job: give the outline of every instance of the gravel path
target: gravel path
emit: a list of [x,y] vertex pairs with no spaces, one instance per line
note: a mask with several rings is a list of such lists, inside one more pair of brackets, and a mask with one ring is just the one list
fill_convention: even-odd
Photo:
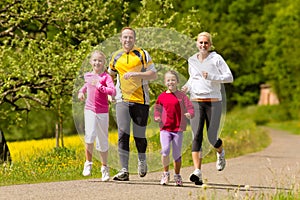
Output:
[[130,175],[130,181],[126,182],[117,182],[111,181],[103,183],[98,179],[90,179],[71,181],[43,183],[39,184],[29,184],[6,186],[0,187],[0,199],[6,200],[11,199],[17,200],[36,199],[81,199],[118,199],[122,200],[133,199],[162,199],[166,200],[171,199],[243,199],[247,197],[255,199],[264,195],[264,199],[266,199],[280,190],[288,192],[291,188],[299,188],[300,180],[300,136],[292,135],[285,132],[269,129],[272,140],[271,145],[262,151],[231,159],[227,159],[227,165],[224,171],[220,172],[216,171],[215,167],[215,163],[204,164],[202,169],[203,173],[203,178],[206,183],[204,186],[196,186],[188,180],[189,174],[193,171],[192,167],[183,168],[181,172],[184,182],[184,187],[175,187],[172,178],[170,185],[166,186],[159,185],[161,172],[148,173],[146,177],[142,178],[135,175]]

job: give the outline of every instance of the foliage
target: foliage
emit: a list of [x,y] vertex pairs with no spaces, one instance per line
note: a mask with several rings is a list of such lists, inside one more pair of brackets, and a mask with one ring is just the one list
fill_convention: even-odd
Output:
[[273,19],[265,33],[266,41],[264,47],[269,50],[265,61],[264,74],[268,77],[268,81],[273,85],[281,101],[288,109],[288,110],[293,117],[300,117],[300,111],[299,113],[300,106],[299,100],[300,82],[299,78],[300,74],[300,63],[299,59],[300,51],[298,45],[300,42],[299,36],[300,32],[299,28],[300,18],[300,0],[292,1],[291,0],[276,4],[273,7],[275,11]]
[[[73,81],[81,64],[83,59],[93,46],[104,40],[108,34],[114,33],[114,27],[119,16],[115,14],[116,10],[123,10],[123,5],[121,1],[109,1],[101,2],[97,0],[86,2],[66,0],[58,2],[56,1],[29,1],[7,0],[0,3],[1,22],[0,31],[1,54],[0,67],[0,113],[1,119],[10,122],[1,124],[2,129],[6,130],[13,125],[24,125],[24,119],[29,111],[36,109],[46,109],[57,113],[56,121],[62,125],[65,116],[64,109],[70,109]],[[100,5],[104,8],[99,10],[96,5]]]
[[[270,1],[251,0],[200,1],[194,0],[187,1],[171,0],[163,1],[137,0],[131,1],[125,0],[90,0],[86,1],[72,0],[55,1],[51,0],[2,0],[0,4],[0,106],[1,129],[5,132],[12,127],[26,127],[38,119],[27,121],[30,112],[34,110],[45,110],[54,115],[49,124],[60,124],[60,129],[65,129],[64,121],[70,120],[69,116],[71,107],[74,81],[80,74],[79,70],[87,56],[93,48],[110,38],[118,34],[123,26],[130,26],[134,28],[153,27],[176,31],[194,40],[199,32],[206,31],[213,33],[214,47],[225,59],[233,72],[235,80],[233,84],[225,84],[229,110],[237,105],[249,105],[257,103],[259,96],[259,84],[267,82],[274,86],[281,102],[288,111],[288,115],[294,118],[299,116],[299,70],[298,49],[299,39],[299,0],[293,1],[274,0]],[[186,56],[196,52],[194,44],[179,44],[178,38],[158,33],[150,35],[144,34],[145,40],[155,38],[152,46],[146,48],[150,53],[161,74],[166,67],[176,69],[186,80],[188,77]],[[159,83],[153,82],[151,86],[151,98],[153,103],[158,93],[163,89]],[[170,52],[163,49],[161,45],[174,45],[174,51]],[[175,54],[175,49],[181,49],[182,55]],[[138,44],[143,47],[143,40],[138,40]],[[15,134],[21,135],[21,132]]]

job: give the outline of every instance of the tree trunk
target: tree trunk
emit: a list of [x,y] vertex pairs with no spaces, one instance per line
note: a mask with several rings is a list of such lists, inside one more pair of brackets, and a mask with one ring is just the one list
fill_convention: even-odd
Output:
[[55,133],[56,143],[56,147],[59,147],[59,132],[58,123],[56,123],[55,126]]

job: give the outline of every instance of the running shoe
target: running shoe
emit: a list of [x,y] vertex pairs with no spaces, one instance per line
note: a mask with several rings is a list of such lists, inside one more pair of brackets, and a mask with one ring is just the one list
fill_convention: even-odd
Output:
[[225,150],[223,149],[221,153],[218,153],[217,151],[217,158],[216,167],[218,171],[222,171],[225,167],[226,165],[225,154]]
[[168,184],[170,180],[170,176],[169,172],[164,172],[161,179],[160,184],[163,185],[168,185]]
[[202,176],[201,171],[200,169],[196,169],[190,176],[190,181],[195,183],[197,185],[201,185],[203,184],[202,180]]
[[85,176],[90,176],[91,174],[92,166],[92,162],[88,161],[87,160],[84,164],[84,168],[82,173],[84,177]]
[[175,174],[174,177],[175,185],[178,186],[183,186],[182,178],[180,174]]
[[114,176],[113,179],[113,180],[120,181],[129,181],[129,171],[128,173],[127,169],[123,168],[119,171],[119,173]]
[[109,181],[110,177],[109,176],[109,168],[106,166],[102,166],[101,168],[102,178],[103,183],[104,182]]
[[146,160],[139,160],[138,163],[138,173],[140,177],[142,177],[146,176],[147,172],[147,164]]

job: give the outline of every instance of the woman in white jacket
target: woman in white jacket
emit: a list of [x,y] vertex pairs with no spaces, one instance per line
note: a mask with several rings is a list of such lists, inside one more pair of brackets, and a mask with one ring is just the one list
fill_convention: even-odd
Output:
[[197,185],[202,185],[202,179],[201,167],[202,159],[202,149],[203,131],[205,124],[206,126],[209,143],[217,150],[217,160],[216,167],[219,171],[223,170],[226,164],[225,157],[225,152],[223,148],[223,142],[218,136],[222,111],[222,103],[221,84],[233,82],[233,76],[228,66],[223,58],[219,54],[212,50],[212,38],[210,33],[206,32],[202,32],[198,35],[196,44],[199,50],[199,51],[188,59],[188,65],[189,78],[186,84],[182,87],[182,91],[190,93],[190,98],[193,104],[195,111],[195,117],[191,121],[191,125],[193,134],[192,151],[192,156],[195,170],[190,176],[190,180]]

